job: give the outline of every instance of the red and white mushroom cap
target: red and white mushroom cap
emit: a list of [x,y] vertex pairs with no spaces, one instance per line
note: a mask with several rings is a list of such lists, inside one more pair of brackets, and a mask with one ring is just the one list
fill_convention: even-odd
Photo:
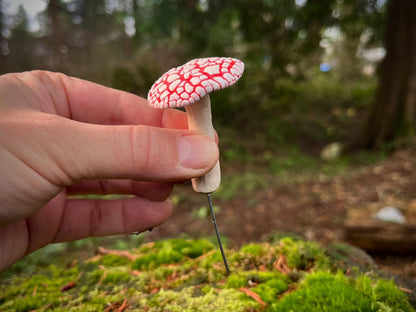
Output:
[[238,59],[221,57],[211,57],[209,58],[203,58],[192,60],[181,66],[170,70],[161,76],[152,86],[148,94],[148,101],[150,106],[157,108],[167,108],[182,107],[198,101],[207,94],[213,91],[223,89],[232,85],[242,76],[244,69],[244,63]]

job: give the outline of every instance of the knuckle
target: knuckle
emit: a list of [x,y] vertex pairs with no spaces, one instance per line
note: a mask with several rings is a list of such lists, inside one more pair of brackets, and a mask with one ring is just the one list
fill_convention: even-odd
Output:
[[134,171],[143,171],[147,169],[151,166],[152,134],[148,126],[139,125],[137,126],[132,126],[129,133],[130,146],[131,150],[130,153],[131,163]]

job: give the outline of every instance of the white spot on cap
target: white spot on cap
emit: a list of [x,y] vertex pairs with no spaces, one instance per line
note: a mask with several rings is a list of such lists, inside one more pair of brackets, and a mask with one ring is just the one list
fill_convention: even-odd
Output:
[[211,75],[215,75],[220,73],[220,66],[218,65],[211,65],[213,66],[209,66],[204,69],[204,73],[205,72]]
[[167,90],[165,91],[160,95],[160,99],[162,100],[167,97],[169,96],[169,92]]
[[199,86],[197,86],[195,90],[195,92],[201,96],[201,97],[205,95],[207,93],[205,89]]
[[201,82],[201,85],[204,87],[211,86],[211,80],[205,80]]
[[234,67],[232,68],[230,69],[232,70],[230,70],[233,75],[240,75],[240,71]]
[[180,97],[183,99],[188,99],[189,98],[189,94],[185,92],[184,92],[180,94]]
[[227,81],[231,83],[232,82],[235,80],[233,76],[231,74],[227,73],[225,74],[224,74],[223,78],[227,80]]
[[200,78],[194,77],[192,78],[191,78],[190,82],[194,85],[199,85],[201,81]]
[[164,91],[165,89],[166,91],[167,85],[165,84],[161,84],[158,88],[158,90],[160,93]]
[[215,77],[215,81],[219,83],[221,86],[221,88],[225,88],[229,85],[228,81],[220,77]]
[[214,80],[211,80],[211,85],[212,83],[213,90],[217,90],[221,89],[221,85]]
[[171,91],[175,90],[175,88],[179,85],[180,81],[178,78],[177,80],[175,80],[172,82],[171,83],[169,86],[169,90]]
[[176,74],[171,74],[173,75],[168,75],[166,79],[168,83],[169,82],[170,83],[175,80],[180,79],[180,76]]
[[194,87],[188,83],[185,85],[185,88],[186,92],[190,94],[191,93],[194,91]]
[[192,93],[191,96],[191,97],[195,102],[200,100],[201,97],[196,93]]

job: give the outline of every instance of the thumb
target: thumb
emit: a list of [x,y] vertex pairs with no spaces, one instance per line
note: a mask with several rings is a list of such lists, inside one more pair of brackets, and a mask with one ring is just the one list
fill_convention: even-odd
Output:
[[59,128],[54,127],[54,142],[48,146],[54,149],[50,152],[54,155],[55,164],[69,181],[55,181],[65,185],[81,179],[114,178],[130,178],[147,181],[171,181],[184,180],[203,175],[213,167],[218,159],[219,154],[217,144],[208,137],[186,130],[178,130],[139,125],[126,125],[118,126],[98,125],[81,123],[66,119],[64,123],[60,123]]

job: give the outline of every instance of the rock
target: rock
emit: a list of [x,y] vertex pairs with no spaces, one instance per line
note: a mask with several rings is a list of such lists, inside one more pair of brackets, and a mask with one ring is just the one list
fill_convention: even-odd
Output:
[[320,156],[323,159],[327,161],[331,161],[336,159],[340,157],[342,149],[342,147],[341,143],[337,142],[333,142],[325,146],[322,150]]
[[375,216],[378,220],[402,224],[406,223],[406,219],[402,213],[398,208],[391,206],[385,206],[379,210]]

